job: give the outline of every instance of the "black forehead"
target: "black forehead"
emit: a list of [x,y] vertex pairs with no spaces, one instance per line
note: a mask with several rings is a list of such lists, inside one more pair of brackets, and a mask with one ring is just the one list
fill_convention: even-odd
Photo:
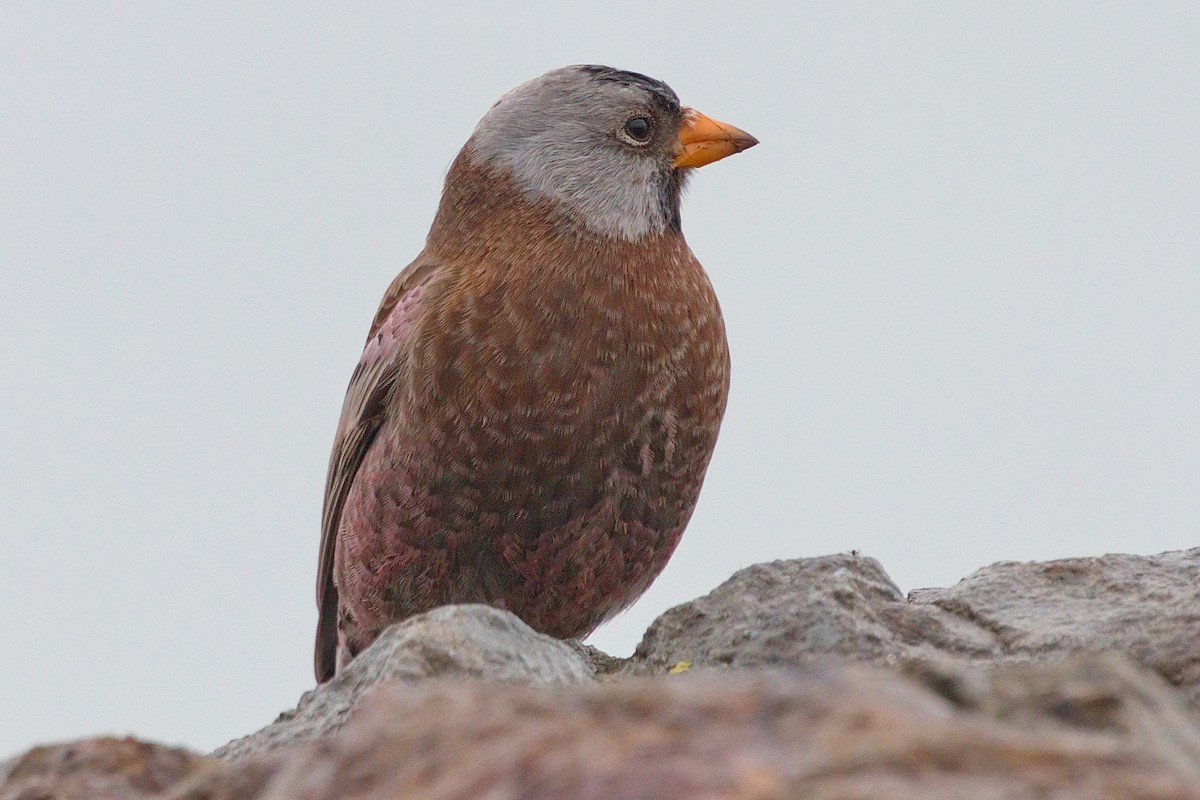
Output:
[[648,93],[653,98],[670,110],[677,111],[681,108],[678,96],[668,85],[663,82],[640,73],[616,69],[611,67],[599,65],[585,65],[580,68],[592,76],[594,80],[618,83],[639,88]]

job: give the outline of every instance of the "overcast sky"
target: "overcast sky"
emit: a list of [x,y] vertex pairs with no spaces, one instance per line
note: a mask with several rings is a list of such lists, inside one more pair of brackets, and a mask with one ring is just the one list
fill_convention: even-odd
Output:
[[628,655],[653,617],[755,562],[857,549],[880,560],[902,589],[949,584],[988,562],[1181,549],[1200,542],[1200,7],[1193,3],[648,3],[374,4],[260,3],[234,12],[212,3],[65,4],[5,2],[0,27],[0,543],[0,758],[45,740],[115,731],[205,749],[266,724],[310,686],[315,572],[325,466],[346,384],[383,288],[421,248],[447,166],[488,105],[512,86],[562,64],[599,61],[667,80],[686,103],[758,135],[761,146],[698,172],[684,201],[684,230],[722,299],[734,358],[733,392],[699,509],[670,566],[638,605],[591,638],[605,651]]

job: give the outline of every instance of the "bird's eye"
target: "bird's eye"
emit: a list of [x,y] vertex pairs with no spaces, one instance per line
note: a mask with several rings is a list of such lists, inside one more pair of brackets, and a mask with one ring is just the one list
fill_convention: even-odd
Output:
[[630,118],[624,123],[623,130],[626,136],[634,142],[640,144],[648,142],[651,137],[653,129],[650,119],[644,116],[635,116]]

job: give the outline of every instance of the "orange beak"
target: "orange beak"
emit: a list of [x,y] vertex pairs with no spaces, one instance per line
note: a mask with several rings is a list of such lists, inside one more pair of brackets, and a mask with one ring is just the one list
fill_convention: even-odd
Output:
[[684,108],[683,121],[679,131],[675,151],[674,167],[679,168],[694,168],[703,166],[744,150],[758,144],[758,140],[746,132],[731,125],[712,119],[691,108]]

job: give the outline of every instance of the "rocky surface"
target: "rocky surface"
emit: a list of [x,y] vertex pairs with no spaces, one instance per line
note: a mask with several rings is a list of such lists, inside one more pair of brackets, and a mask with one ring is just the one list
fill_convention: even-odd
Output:
[[98,797],[227,800],[275,798],[758,798],[1196,798],[1200,798],[1200,561],[1199,549],[1150,557],[1110,556],[1033,564],[1002,563],[983,569],[950,588],[901,594],[876,561],[853,554],[778,562],[745,569],[708,595],[669,611],[653,624],[632,660],[623,663],[588,648],[538,635],[507,613],[480,606],[447,607],[396,625],[336,679],[308,693],[276,722],[219,750],[215,758],[130,740],[100,739],[35,749],[0,768],[0,800]]
[[[291,761],[267,787],[264,799],[389,798],[747,798],[1099,798],[1200,797],[1199,730],[1188,720],[1177,738],[1144,737],[1146,723],[1164,709],[1180,720],[1186,716],[1163,684],[1113,659],[1056,667],[1057,680],[1041,682],[1033,697],[1011,695],[1022,683],[1009,675],[994,678],[1011,693],[988,707],[965,710],[939,694],[891,672],[864,668],[817,667],[791,673],[706,675],[637,680],[540,692],[517,686],[498,691],[481,685],[393,686],[376,693],[346,734]],[[1068,689],[1046,705],[1054,686]]]
[[789,666],[833,655],[882,665],[910,659],[949,657],[977,664],[1048,660],[1075,654],[1112,651],[1126,654],[1182,690],[1200,707],[1200,552],[1199,548],[1153,556],[1113,555],[1035,563],[1004,562],[985,567],[950,588],[917,590],[906,599],[875,560],[851,554],[759,564],[741,571],[706,596],[669,610],[653,623],[635,653],[631,670],[654,673],[684,661],[696,666],[735,667]]
[[275,764],[245,764],[235,769],[218,760],[182,749],[138,741],[130,738],[101,737],[74,742],[37,747],[0,767],[0,800],[145,800],[171,797],[180,800],[210,798],[250,798],[258,796],[275,770]]
[[368,690],[380,684],[444,677],[523,683],[543,687],[593,680],[594,670],[579,648],[533,631],[513,615],[484,605],[445,606],[389,627],[372,646],[333,679],[304,694],[295,709],[283,713],[268,727],[223,746],[213,755],[228,759],[240,759],[329,735],[340,729]]
[[1157,678],[1117,656],[1094,656],[1048,665],[1012,665],[986,671],[975,668],[909,673],[865,666],[825,664],[786,671],[689,674],[545,688],[448,679],[384,685],[367,696],[343,732],[266,757],[223,761],[125,740],[100,740],[34,751],[18,762],[0,800],[101,797],[176,800],[263,800],[545,798],[714,798],[856,798],[988,800],[1200,799],[1200,728],[1181,699]]
[[1002,562],[982,569],[950,588],[912,592],[913,606],[937,607],[970,622],[994,636],[995,651],[989,658],[1042,660],[1068,654],[1108,651],[1124,653],[1184,691],[1193,703],[1200,705],[1200,548],[1151,556],[1112,555],[1037,563]]
[[881,664],[892,663],[907,655],[933,655],[946,652],[973,657],[986,657],[996,652],[994,635],[967,620],[933,605],[909,603],[875,559],[843,553],[829,557],[763,563],[742,570],[707,595],[667,611],[650,626],[632,660],[631,670],[655,674],[683,661],[695,667],[739,668],[796,665],[831,656]]

